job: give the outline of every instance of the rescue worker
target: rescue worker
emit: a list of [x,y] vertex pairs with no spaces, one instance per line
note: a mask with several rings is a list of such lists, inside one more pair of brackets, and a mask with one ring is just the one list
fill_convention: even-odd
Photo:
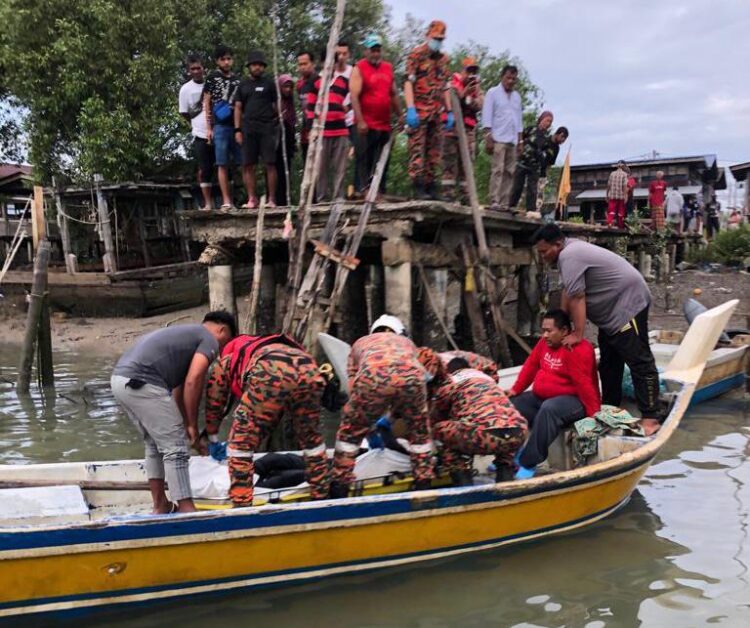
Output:
[[412,50],[409,54],[406,63],[406,77],[404,85],[404,95],[407,109],[406,116],[409,161],[408,174],[412,181],[415,199],[438,199],[439,195],[435,185],[436,174],[441,162],[442,151],[441,147],[443,131],[441,119],[441,114],[444,107],[446,113],[445,130],[453,130],[454,120],[448,88],[448,56],[440,51],[446,35],[446,26],[444,22],[434,19],[429,25],[426,35],[426,41]]
[[[265,336],[240,335],[225,346],[220,359],[212,369],[207,386],[206,405],[206,430],[209,440],[209,453],[216,459],[229,458],[230,487],[229,496],[235,507],[252,506],[253,495],[254,454],[287,412],[291,416],[296,434],[305,459],[306,473],[313,499],[325,498],[328,491],[327,481],[328,471],[325,445],[320,427],[320,411],[325,382],[313,357],[291,338],[280,334]],[[232,413],[232,423],[228,444],[220,443],[218,433],[222,419],[225,415],[230,395],[240,401]]]
[[[477,114],[482,109],[483,101],[483,93],[480,87],[477,61],[472,57],[465,57],[462,63],[462,72],[458,72],[453,75],[450,86],[456,93],[460,102],[470,157],[473,163],[476,154],[476,136]],[[466,196],[466,175],[461,157],[458,135],[455,128],[446,129],[443,141],[443,161],[442,190],[445,197],[449,200],[456,200],[460,198],[462,192]],[[447,114],[443,114],[443,120],[447,123]]]
[[361,442],[379,418],[389,413],[394,419],[400,418],[408,425],[406,438],[409,442],[415,490],[429,489],[433,475],[431,458],[432,450],[427,409],[426,372],[417,357],[417,347],[405,335],[404,325],[397,317],[385,314],[373,323],[370,334],[359,339],[352,347],[347,367],[350,384],[350,396],[343,409],[341,423],[337,430],[330,498],[347,497],[349,485],[354,479],[353,469]]
[[449,367],[453,359],[460,358],[466,361],[470,368],[480,371],[488,375],[497,381],[499,377],[499,370],[496,362],[489,358],[472,352],[459,350],[440,352],[438,355],[446,366]]
[[[449,472],[454,486],[467,486],[472,484],[472,460],[474,455],[495,455],[496,482],[512,480],[516,470],[514,456],[524,442],[528,431],[526,419],[518,412],[494,379],[485,373],[470,367],[464,358],[454,358],[442,377],[439,371],[435,375],[436,386],[431,387],[430,408],[433,437],[442,444],[442,464]],[[428,364],[430,350],[424,348],[420,350],[421,361]]]

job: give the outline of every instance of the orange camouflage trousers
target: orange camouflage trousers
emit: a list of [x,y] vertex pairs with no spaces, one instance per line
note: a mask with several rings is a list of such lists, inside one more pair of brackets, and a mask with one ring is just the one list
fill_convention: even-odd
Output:
[[270,434],[286,413],[291,417],[299,445],[303,450],[307,479],[311,486],[311,496],[315,499],[326,498],[328,491],[328,468],[325,446],[320,427],[321,399],[324,387],[324,382],[315,362],[308,354],[296,348],[276,344],[260,349],[256,360],[245,376],[243,395],[235,411],[228,442],[230,482],[229,496],[235,506],[251,506],[253,498],[254,453]]
[[430,436],[426,389],[423,370],[417,368],[396,363],[366,364],[361,366],[352,382],[350,396],[342,411],[342,419],[337,432],[332,479],[348,486],[354,479],[354,466],[360,443],[378,418],[389,412],[393,418],[402,418],[407,424],[407,438],[410,444],[410,457],[415,481],[432,479],[434,475],[432,464],[432,444]]
[[437,172],[441,165],[443,125],[438,115],[427,119],[421,119],[418,127],[408,131],[408,176],[414,181],[418,179],[425,185],[432,183],[436,180]]
[[[442,154],[443,171],[442,176],[442,192],[452,198],[457,198],[459,194],[466,191],[466,174],[461,156],[457,130],[444,131]],[[466,134],[471,160],[475,159],[476,151],[475,129],[466,127]]]

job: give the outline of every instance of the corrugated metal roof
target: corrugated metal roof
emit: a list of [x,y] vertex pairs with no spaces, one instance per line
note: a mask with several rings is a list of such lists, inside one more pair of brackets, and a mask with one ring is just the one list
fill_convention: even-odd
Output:
[[[624,160],[629,166],[663,165],[683,163],[696,163],[701,162],[708,168],[713,167],[716,163],[716,154],[664,158],[648,159]],[[586,164],[577,164],[571,166],[571,170],[600,169],[613,167],[619,160],[614,161]]]
[[[606,188],[598,188],[594,189],[584,190],[575,197],[577,201],[586,200],[606,200]],[[678,191],[685,196],[692,196],[700,194],[702,189],[701,186],[693,185],[695,186],[679,186]],[[636,188],[634,191],[634,199],[648,199],[648,188]]]

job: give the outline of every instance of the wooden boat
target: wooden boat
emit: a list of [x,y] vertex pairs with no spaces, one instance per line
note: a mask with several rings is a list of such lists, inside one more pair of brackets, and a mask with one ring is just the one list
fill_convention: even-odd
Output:
[[[708,356],[702,376],[698,382],[691,401],[691,406],[704,402],[744,386],[749,366],[748,361],[748,345],[741,342],[746,336],[730,343],[713,349]],[[659,369],[665,370],[676,353],[685,334],[679,331],[656,330],[649,333],[652,351]],[[522,367],[518,366],[500,370],[499,384],[505,389],[510,389],[515,382]]]
[[[280,586],[311,579],[353,573],[495,548],[582,527],[609,515],[625,503],[649,465],[679,425],[700,380],[707,359],[738,301],[731,301],[697,317],[665,372],[671,408],[662,429],[652,438],[605,436],[600,440],[597,458],[582,468],[557,468],[552,473],[527,480],[496,484],[491,481],[469,487],[355,496],[340,500],[276,503],[248,509],[211,510],[182,515],[146,516],[123,508],[123,485],[144,480],[132,463],[0,466],[0,484],[21,480],[26,484],[56,482],[73,486],[3,489],[0,512],[14,504],[21,514],[0,523],[0,618],[36,614],[77,612],[257,587]],[[66,492],[70,498],[55,513],[49,500],[36,507],[36,518],[23,514],[34,506],[34,491]],[[25,491],[25,502],[7,491]],[[66,479],[75,476],[89,484]]]

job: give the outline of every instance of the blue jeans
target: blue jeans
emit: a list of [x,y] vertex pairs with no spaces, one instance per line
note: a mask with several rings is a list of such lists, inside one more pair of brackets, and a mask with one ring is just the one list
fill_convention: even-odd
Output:
[[241,164],[241,155],[240,148],[234,138],[234,130],[232,126],[220,124],[216,124],[213,128],[213,139],[215,154],[215,165],[224,167],[229,165],[231,160],[236,165]]
[[567,395],[559,396],[544,400],[538,397],[533,392],[529,391],[512,398],[511,402],[528,422],[530,430],[527,442],[520,457],[520,464],[527,468],[533,468],[547,459],[549,446],[564,428],[569,426],[586,416],[584,408],[577,396]]

